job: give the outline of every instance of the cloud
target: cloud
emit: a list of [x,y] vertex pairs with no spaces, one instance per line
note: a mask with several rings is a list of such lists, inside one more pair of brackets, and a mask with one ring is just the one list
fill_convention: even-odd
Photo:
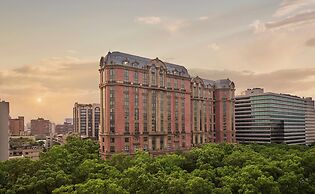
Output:
[[76,54],[77,52],[77,51],[73,49],[69,49],[64,52],[71,54]]
[[178,31],[191,25],[191,23],[186,20],[174,19],[176,20],[170,20],[166,22],[165,21],[164,28],[166,29],[170,32],[173,33]]
[[36,73],[40,71],[39,67],[37,67],[30,65],[24,65],[26,66],[19,67],[15,69],[12,70],[17,73],[28,74]]
[[157,25],[161,27],[163,29],[171,33],[177,32],[180,29],[188,26],[189,24],[190,26],[190,22],[188,22],[188,20],[179,19],[175,19],[165,18],[163,20],[159,17],[138,17],[134,20],[138,23],[140,23],[148,25]]
[[271,22],[267,22],[265,25],[267,29],[274,29],[283,27],[288,26],[304,24],[307,22],[312,22],[312,24],[315,20],[315,10],[308,10],[286,18],[282,20]]
[[259,20],[257,20],[251,24],[250,25],[254,30],[255,33],[259,33],[269,31],[281,30],[282,29],[291,30],[295,28],[301,27],[315,23],[315,10],[306,10],[308,11],[301,12],[297,14],[287,17],[283,19],[276,20],[268,22],[263,22]]
[[305,8],[309,9],[311,6],[315,5],[315,0],[283,0],[278,10],[274,13],[274,17],[280,17],[289,15],[295,12]]
[[202,16],[198,18],[198,20],[203,21],[208,20],[210,18],[207,16]]
[[313,37],[311,38],[305,42],[305,45],[311,47],[315,47],[315,37]]
[[258,20],[254,21],[251,25],[250,23],[250,27],[251,27],[253,28],[255,33],[259,33],[264,32],[266,31],[266,27],[264,23],[262,21]]
[[217,51],[221,49],[220,47],[217,43],[211,43],[213,44],[209,44],[208,47],[209,48],[213,49],[211,50]]
[[146,16],[144,17],[137,17],[135,18],[135,22],[144,24],[149,25],[156,25],[160,27],[170,33],[173,33],[178,32],[185,29],[185,30],[189,30],[191,28],[209,20],[210,19],[209,16],[201,16],[197,18],[190,19],[176,18],[170,18],[164,17],[166,18],[162,18],[155,16]]
[[160,24],[162,20],[161,19],[160,17],[150,16],[148,17],[138,17],[136,18],[136,22],[147,24],[151,25]]

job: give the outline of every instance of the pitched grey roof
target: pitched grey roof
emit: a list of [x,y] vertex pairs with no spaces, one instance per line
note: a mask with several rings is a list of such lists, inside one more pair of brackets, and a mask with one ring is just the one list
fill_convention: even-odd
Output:
[[[114,64],[117,65],[130,66],[139,68],[143,69],[146,68],[146,65],[149,64],[152,59],[142,57],[124,53],[118,52],[109,52],[104,59],[105,66],[106,65]],[[173,74],[185,77],[190,77],[186,68],[182,66],[165,62],[163,62],[166,66],[168,75],[169,74]]]

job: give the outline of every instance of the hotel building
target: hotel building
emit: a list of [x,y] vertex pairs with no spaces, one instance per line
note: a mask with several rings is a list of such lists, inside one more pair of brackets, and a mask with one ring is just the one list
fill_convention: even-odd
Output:
[[137,150],[143,150],[148,151],[154,155],[181,150],[185,150],[209,142],[227,142],[231,143],[235,142],[234,119],[234,83],[227,79],[225,80],[214,81],[202,79],[198,77],[191,78],[186,68],[182,66],[164,62],[157,58],[151,59],[118,52],[109,53],[100,59],[100,96],[101,100],[100,145],[101,153],[103,158],[110,157],[113,153],[124,152],[132,154]]
[[74,132],[80,134],[81,137],[89,137],[94,139],[98,139],[99,135],[100,115],[100,105],[95,103],[93,104],[83,104],[75,103],[73,110],[73,118]]
[[236,117],[235,115],[236,129],[236,138],[239,143],[274,143],[297,144],[306,144],[306,132],[307,130],[310,138],[314,136],[314,102],[308,98],[303,98],[286,94],[279,94],[268,92],[265,93],[263,89],[259,88],[247,89],[242,95],[236,97],[235,107]]

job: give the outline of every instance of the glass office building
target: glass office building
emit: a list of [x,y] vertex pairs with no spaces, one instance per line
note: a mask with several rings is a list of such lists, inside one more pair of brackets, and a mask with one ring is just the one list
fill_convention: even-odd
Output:
[[299,97],[286,94],[282,94],[270,93],[271,92],[264,93],[263,89],[259,88],[252,89],[249,89],[243,93],[243,95],[236,97],[235,111],[236,131],[236,138],[239,143],[275,143],[298,144],[305,144],[306,114],[305,99]]

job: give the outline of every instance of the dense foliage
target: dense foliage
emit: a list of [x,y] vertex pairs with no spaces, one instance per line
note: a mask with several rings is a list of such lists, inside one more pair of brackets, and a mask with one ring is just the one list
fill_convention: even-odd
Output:
[[104,161],[99,158],[98,145],[90,140],[81,140],[72,136],[65,145],[55,146],[47,152],[42,154],[39,161],[32,161],[28,159],[16,159],[0,163],[0,193],[105,193],[114,194],[137,193],[141,194],[158,193],[170,193],[174,194],[185,193],[197,194],[208,193],[270,193],[274,194],[281,193],[289,194],[304,193],[315,193],[315,147],[276,145],[242,145],[220,144],[209,144],[184,153],[179,153],[151,158],[148,153],[142,152],[137,153],[133,158],[121,154],[113,156],[111,160]]

